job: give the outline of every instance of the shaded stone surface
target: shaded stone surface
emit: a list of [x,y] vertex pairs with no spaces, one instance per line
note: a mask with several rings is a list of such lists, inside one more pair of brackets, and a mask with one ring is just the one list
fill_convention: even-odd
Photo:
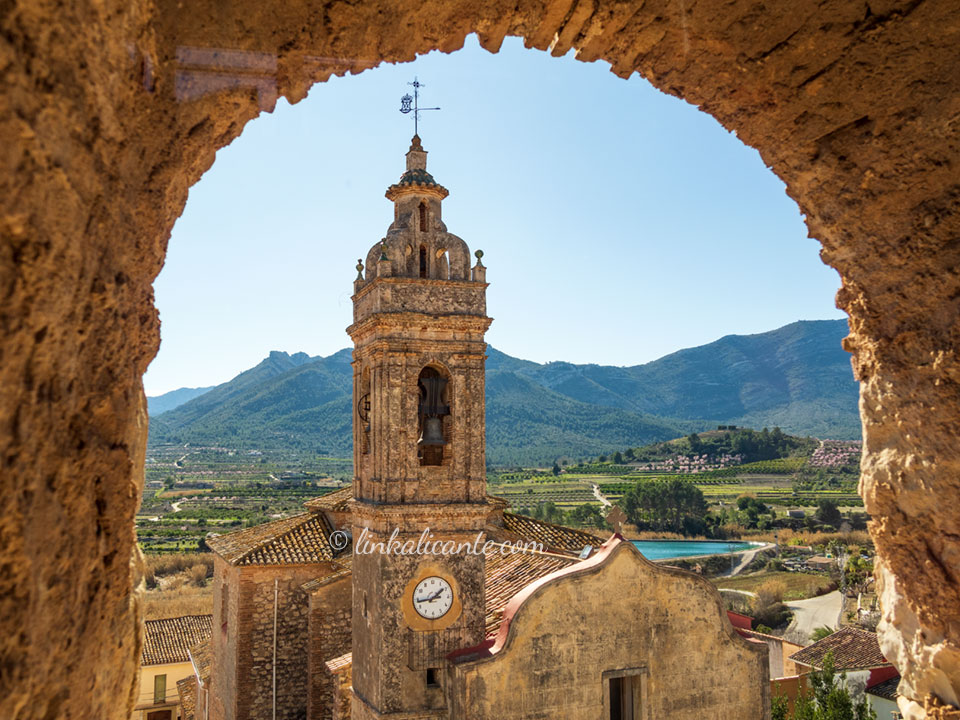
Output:
[[133,530],[146,438],[145,404],[140,377],[159,346],[159,326],[151,286],[190,187],[249,120],[284,96],[295,103],[319,80],[432,50],[456,51],[470,31],[494,52],[507,34],[524,36],[528,45],[560,54],[575,46],[582,60],[606,59],[620,76],[638,71],[657,87],[699,106],[754,148],[785,183],[823,249],[822,256],[844,279],[837,303],[851,316],[848,346],[861,387],[865,455],[862,491],[880,556],[884,648],[903,673],[907,717],[950,717],[960,693],[960,456],[957,450],[960,367],[957,357],[960,239],[960,99],[960,16],[951,0],[799,1],[469,2],[463,0],[300,3],[112,0],[60,4],[14,0],[0,8],[0,184],[0,630],[0,716],[18,718],[73,717],[124,718],[134,693],[140,572]]

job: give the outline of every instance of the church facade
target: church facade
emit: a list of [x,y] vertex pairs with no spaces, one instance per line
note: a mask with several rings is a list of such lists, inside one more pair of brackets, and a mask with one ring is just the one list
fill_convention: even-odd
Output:
[[357,266],[350,333],[354,343],[353,486],[306,503],[305,514],[209,539],[215,558],[213,631],[209,642],[190,649],[196,676],[182,684],[187,717],[221,720],[351,718],[355,720],[594,720],[715,719],[762,720],[769,716],[767,646],[736,634],[711,583],[694,574],[651,563],[617,534],[609,539],[515,515],[486,492],[484,376],[487,286],[481,251],[473,264],[466,242],[446,230],[440,206],[448,193],[426,170],[426,151],[414,135],[402,177],[385,193],[394,205],[394,223]]

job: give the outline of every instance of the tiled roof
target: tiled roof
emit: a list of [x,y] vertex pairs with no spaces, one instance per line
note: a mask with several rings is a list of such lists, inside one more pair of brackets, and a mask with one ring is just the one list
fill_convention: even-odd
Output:
[[190,648],[190,658],[196,670],[198,679],[206,686],[210,678],[211,652],[210,641],[209,639]]
[[325,664],[327,668],[331,673],[335,673],[350,667],[352,663],[352,651],[328,661]]
[[875,633],[846,626],[836,632],[792,655],[789,659],[800,664],[818,668],[822,667],[822,663],[828,652],[833,652],[834,665],[837,670],[865,669],[890,665],[882,653]]
[[897,675],[882,682],[867,688],[866,692],[871,694],[891,701],[895,701],[899,694],[898,689],[901,677]]
[[352,554],[347,554],[337,559],[333,564],[333,569],[328,573],[313,579],[300,586],[304,592],[311,593],[317,590],[321,587],[329,583],[342,578],[351,576],[352,570]]
[[596,547],[603,543],[603,539],[586,532],[550,523],[520,515],[504,512],[503,516],[504,530],[526,539],[541,543],[546,550],[560,550],[579,553],[585,546],[590,545]]
[[505,554],[495,551],[487,555],[485,579],[486,613],[486,632],[488,637],[496,634],[499,629],[506,605],[522,588],[545,576],[579,561],[575,558],[531,551]]
[[347,507],[347,502],[353,498],[352,484],[348,486],[313,499],[304,502],[304,507],[313,510],[344,511]]
[[[345,487],[319,497],[304,502],[304,507],[310,510],[318,511],[322,510],[340,512],[347,510],[347,502],[353,498],[352,484]],[[509,502],[499,497],[488,495],[487,500],[488,504],[495,507],[504,508],[509,506]]]
[[189,662],[188,652],[190,647],[210,637],[212,624],[212,615],[194,615],[181,617],[144,621],[144,641],[141,659],[141,665],[151,665]]
[[181,720],[195,720],[196,696],[196,677],[192,675],[177,681],[177,689],[182,712],[180,716]]
[[328,540],[333,528],[322,513],[303,513],[298,515],[242,530],[208,538],[207,543],[211,549],[232,565],[277,565],[318,563],[332,560],[337,555]]

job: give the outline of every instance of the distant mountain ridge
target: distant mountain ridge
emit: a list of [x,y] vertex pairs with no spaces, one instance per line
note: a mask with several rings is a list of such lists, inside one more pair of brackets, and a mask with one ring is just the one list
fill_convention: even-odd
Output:
[[[641,366],[621,367],[555,362],[541,364],[512,357],[489,347],[487,364],[487,458],[493,464],[546,463],[561,455],[576,457],[667,439],[720,424],[780,427],[788,433],[840,439],[859,438],[858,391],[848,356],[839,343],[847,332],[846,320],[799,321],[770,332],[746,336],[730,335],[703,346],[682,350]],[[245,447],[290,447],[349,456],[351,444],[351,351],[346,349],[325,358],[277,352],[235,378],[151,419],[151,442],[217,443]]]

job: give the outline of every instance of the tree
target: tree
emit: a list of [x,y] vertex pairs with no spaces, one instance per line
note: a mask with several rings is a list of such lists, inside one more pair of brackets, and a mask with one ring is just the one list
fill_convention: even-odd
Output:
[[839,677],[835,674],[833,653],[829,652],[824,659],[822,669],[812,671],[807,677],[813,691],[813,696],[802,695],[797,699],[793,716],[794,720],[876,720],[876,713],[867,704],[865,697],[861,697],[858,701],[854,702],[845,684],[845,673],[841,673]]
[[613,456],[613,463],[616,464],[623,464],[623,456],[620,451],[616,451]]
[[866,592],[870,584],[873,580],[873,561],[869,559],[864,559],[858,554],[854,554],[848,559],[844,568],[844,576],[846,587],[854,592]]
[[787,720],[789,707],[789,699],[783,695],[777,695],[771,697],[771,720]]
[[553,465],[552,472],[554,476],[558,476],[561,472],[561,468],[559,464],[555,461]]
[[707,504],[701,490],[689,481],[675,477],[639,481],[626,492],[620,504],[630,522],[641,528],[660,530],[670,530],[677,533],[683,532],[688,528],[703,524],[707,511]]
[[813,642],[817,642],[822,639],[831,635],[836,631],[826,626],[820,626],[822,627],[815,628],[811,634],[811,639]]
[[692,433],[687,437],[687,441],[690,448],[691,452],[697,453],[702,449],[703,443],[701,439],[697,433]]
[[605,527],[605,521],[598,505],[590,503],[586,503],[577,506],[569,513],[568,517],[569,521],[576,525],[600,528]]
[[818,504],[818,508],[815,514],[816,519],[820,522],[834,527],[838,527],[842,521],[842,515],[835,501],[828,499],[821,499]]

